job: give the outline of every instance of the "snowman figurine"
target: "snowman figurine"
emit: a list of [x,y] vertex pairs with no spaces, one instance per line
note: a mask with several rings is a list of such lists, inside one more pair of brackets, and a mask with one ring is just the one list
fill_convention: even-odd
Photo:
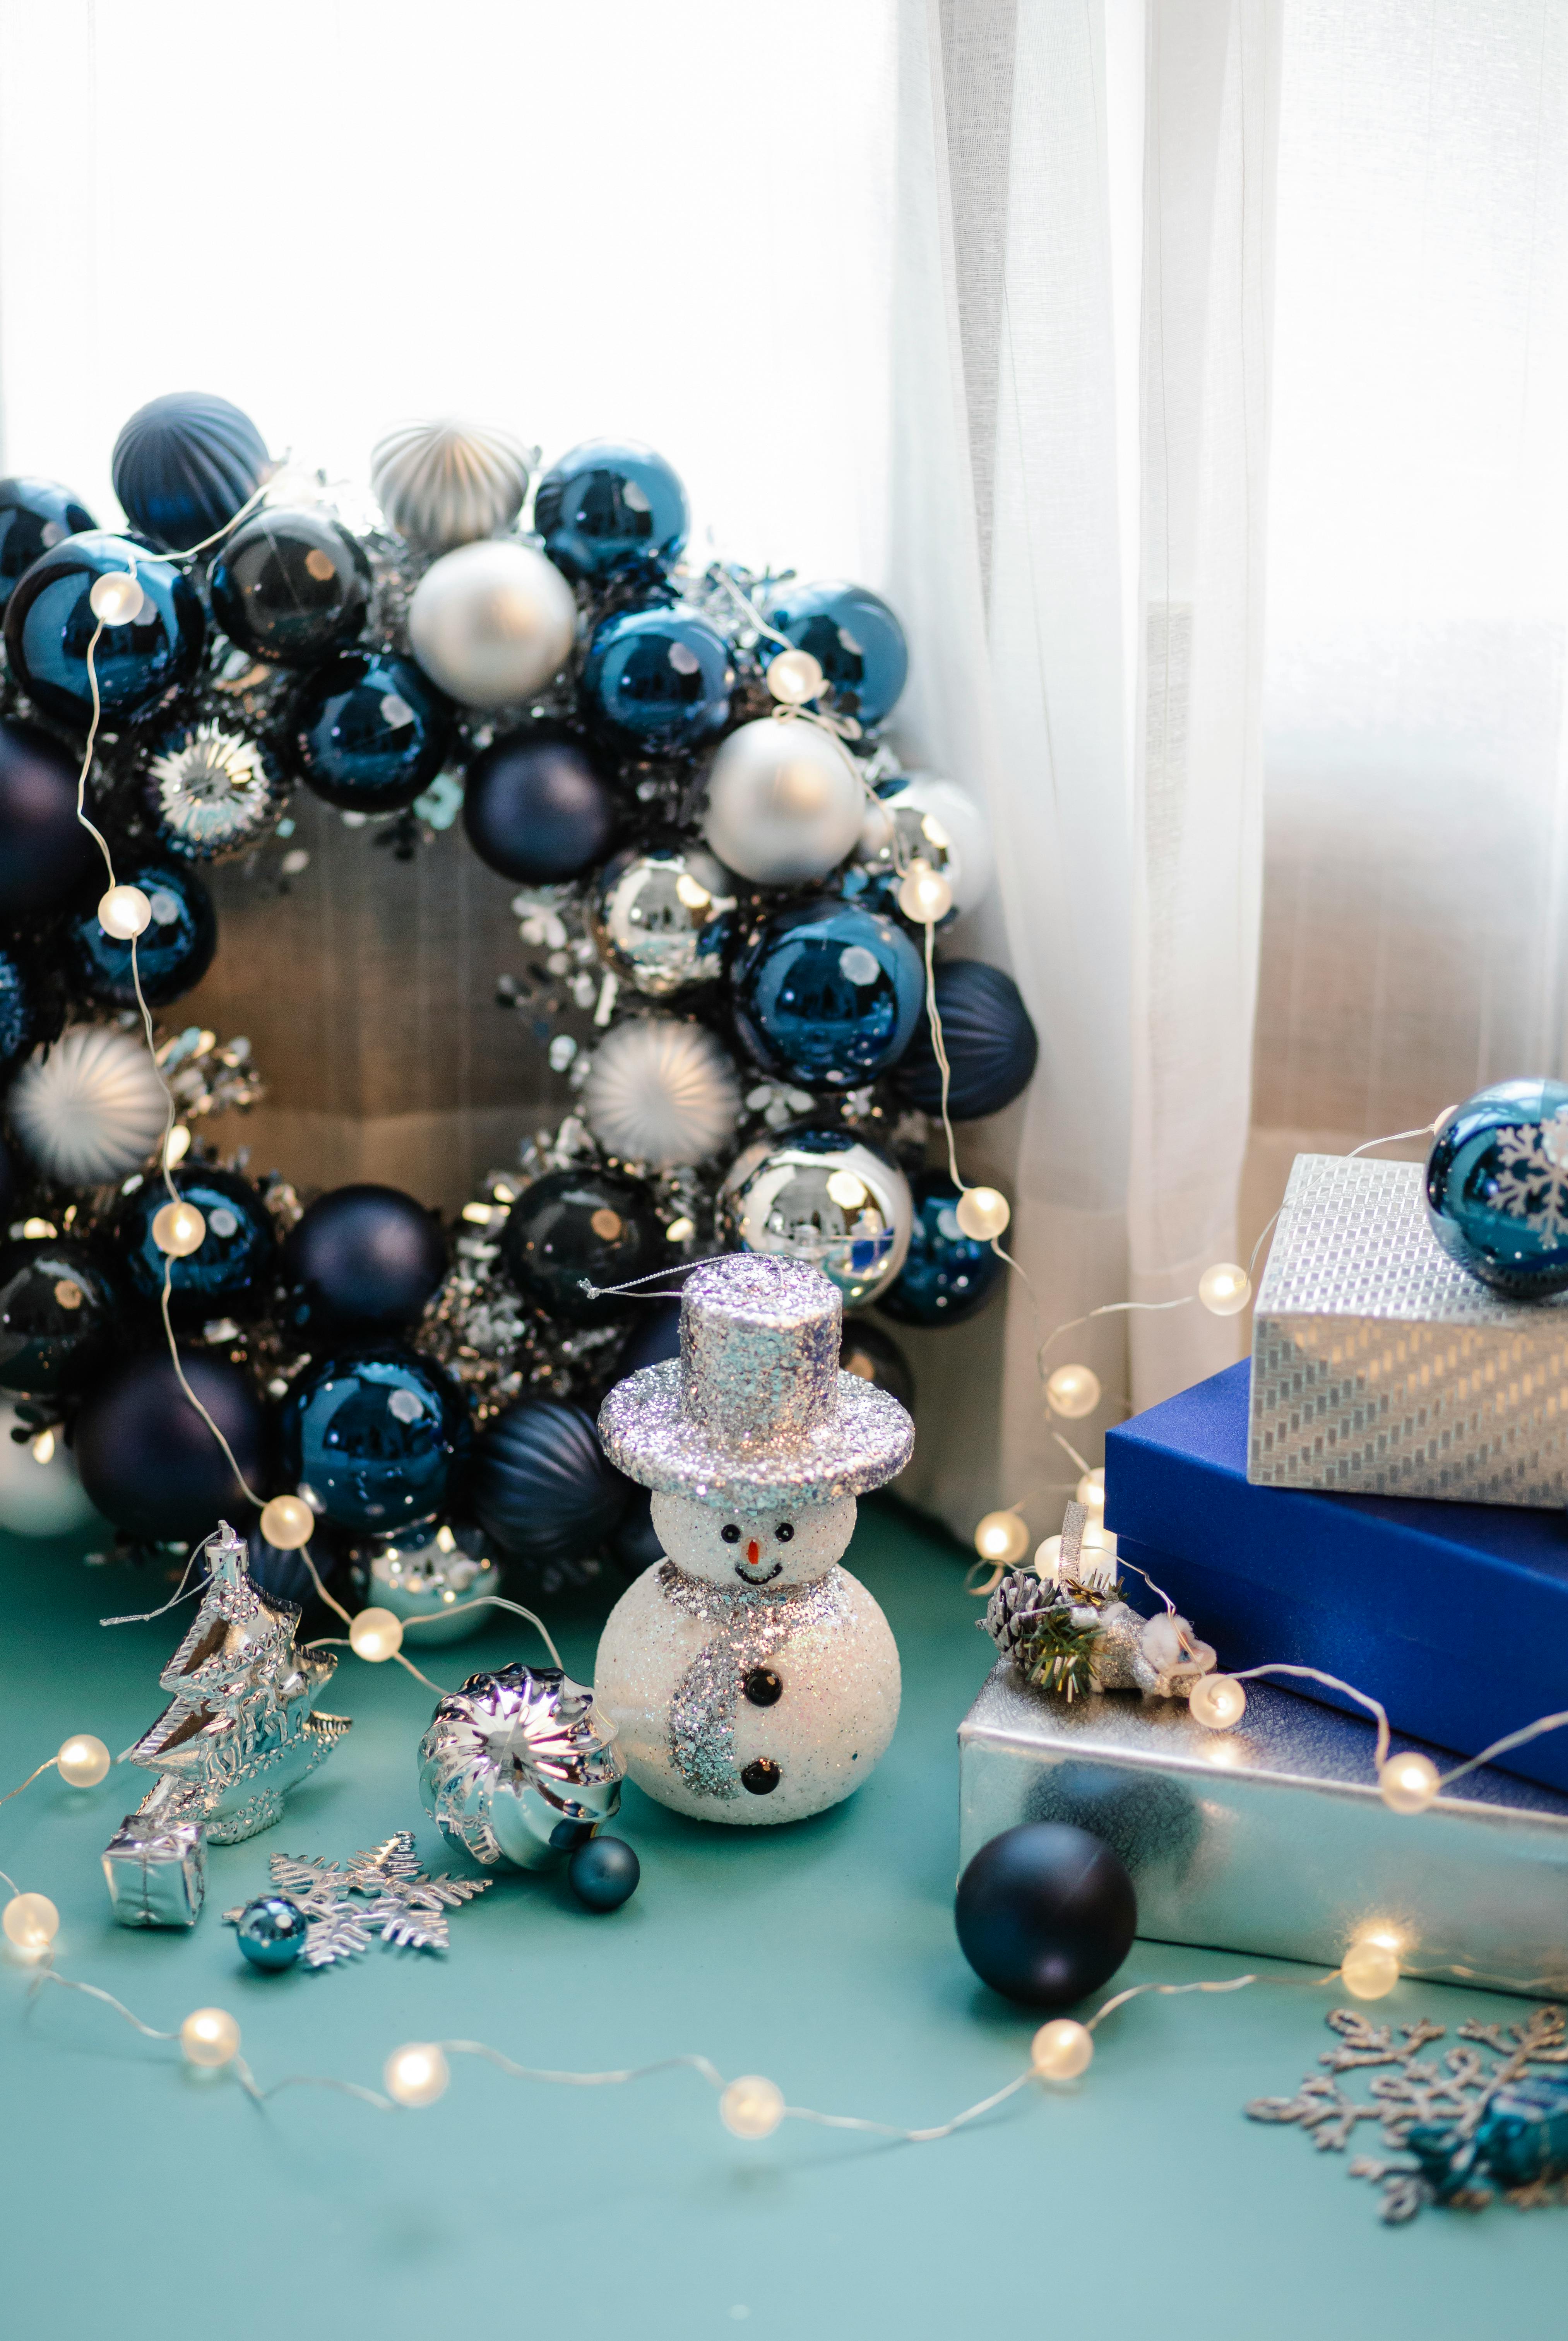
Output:
[[682,1293],[680,1360],[637,1371],[611,1390],[598,1418],[604,1449],[619,1469],[652,1489],[652,1522],[667,1556],[635,1580],[611,1612],[599,1646],[594,1693],[616,1725],[630,1778],[658,1801],[694,1817],[734,1826],[796,1820],[836,1804],[863,1783],[889,1744],[898,1715],[901,1679],[896,1646],[879,1604],[839,1563],[854,1532],[857,1497],[895,1477],[913,1453],[914,1423],[894,1397],[840,1369],[842,1298],[820,1270],[794,1259],[741,1252],[695,1268]]

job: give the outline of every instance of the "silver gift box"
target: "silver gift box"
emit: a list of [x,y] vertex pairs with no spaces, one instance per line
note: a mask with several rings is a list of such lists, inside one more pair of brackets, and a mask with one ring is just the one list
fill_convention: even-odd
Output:
[[1443,1251],[1426,1225],[1422,1165],[1306,1154],[1296,1157],[1254,1310],[1247,1477],[1253,1484],[1545,1508],[1568,1499],[1568,1295],[1525,1304],[1487,1288]]
[[198,1811],[171,1805],[160,1812],[144,1808],[125,1818],[111,1839],[102,1858],[115,1921],[130,1927],[184,1928],[194,1926],[202,1910],[205,1888],[205,1830]]
[[[1371,1934],[1390,1940],[1407,1973],[1547,1997],[1568,1991],[1568,1798],[1492,1771],[1469,1776],[1418,1816],[1393,1814],[1373,1787],[1373,1726],[1266,1684],[1251,1684],[1243,1726],[1221,1734],[1196,1725],[1184,1704],[1108,1692],[1067,1702],[1032,1688],[1007,1660],[998,1662],[960,1728],[961,1861],[1004,1829],[1027,1821],[1070,1822],[1108,1841],[1127,1865],[1138,1896],[1138,1934],[1148,1938],[1337,1967],[1349,1945]],[[1441,1770],[1454,1760],[1429,1748]]]

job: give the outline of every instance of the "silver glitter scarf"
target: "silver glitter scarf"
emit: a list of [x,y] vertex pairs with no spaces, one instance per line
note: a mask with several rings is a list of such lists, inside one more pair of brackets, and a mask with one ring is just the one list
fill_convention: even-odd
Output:
[[741,1792],[734,1756],[734,1720],[744,1678],[791,1638],[811,1626],[834,1624],[847,1615],[841,1569],[834,1566],[822,1578],[797,1585],[729,1588],[687,1575],[667,1559],[658,1571],[660,1589],[672,1607],[715,1629],[677,1683],[670,1706],[669,1742],[672,1763],[686,1785],[697,1794],[732,1799]]

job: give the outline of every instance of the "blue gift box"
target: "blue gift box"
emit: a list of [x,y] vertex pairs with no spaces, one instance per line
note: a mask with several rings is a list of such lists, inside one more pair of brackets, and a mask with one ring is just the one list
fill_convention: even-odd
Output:
[[[1109,1431],[1106,1448],[1106,1517],[1124,1561],[1148,1571],[1232,1671],[1273,1660],[1320,1667],[1383,1701],[1396,1729],[1469,1756],[1545,1713],[1568,1708],[1568,1519],[1563,1512],[1252,1486],[1247,1479],[1250,1363],[1244,1361]],[[1568,1727],[1502,1758],[1503,1769],[1568,1789]],[[1339,1705],[1334,1694],[1291,1682]]]

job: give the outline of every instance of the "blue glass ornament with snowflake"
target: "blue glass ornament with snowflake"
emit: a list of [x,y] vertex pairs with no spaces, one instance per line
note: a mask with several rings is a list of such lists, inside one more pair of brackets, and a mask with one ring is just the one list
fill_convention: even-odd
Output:
[[1489,1285],[1516,1299],[1543,1299],[1568,1288],[1568,1083],[1533,1079],[1498,1082],[1473,1096],[1445,1119],[1428,1155],[1424,1188],[1432,1232],[1449,1255]]

